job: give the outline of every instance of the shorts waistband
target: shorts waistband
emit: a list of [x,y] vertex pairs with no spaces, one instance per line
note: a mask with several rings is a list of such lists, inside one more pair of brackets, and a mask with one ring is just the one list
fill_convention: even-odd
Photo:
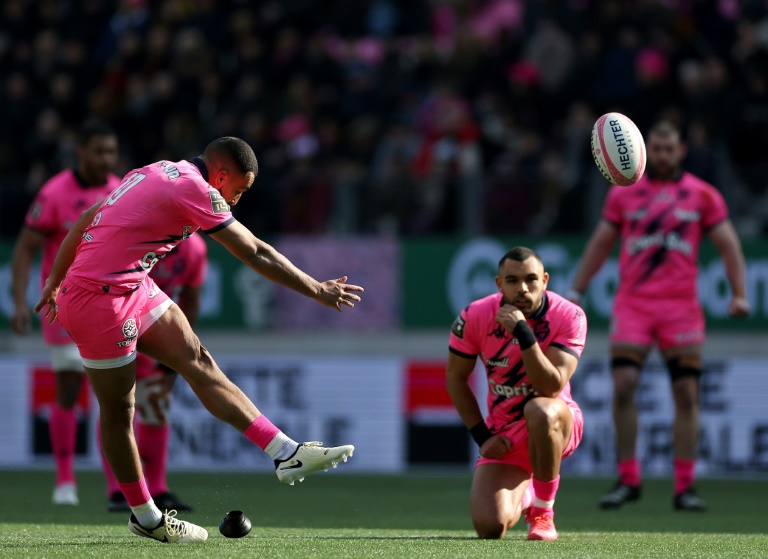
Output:
[[71,276],[66,276],[66,277],[62,284],[69,283],[86,290],[97,293],[108,294],[115,296],[119,296],[128,295],[136,291],[140,287],[141,283],[140,283],[134,288],[127,291],[119,292],[119,288],[105,284],[96,283],[88,280]]

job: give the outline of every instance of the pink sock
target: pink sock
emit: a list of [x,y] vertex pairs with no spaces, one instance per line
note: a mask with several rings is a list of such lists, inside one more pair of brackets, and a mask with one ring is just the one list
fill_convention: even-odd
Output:
[[244,434],[249,440],[258,446],[263,450],[265,450],[267,446],[281,431],[268,420],[265,415],[259,415],[245,431]]
[[559,485],[560,478],[559,474],[556,478],[550,481],[541,481],[534,477],[531,483],[535,496],[533,505],[531,511],[532,516],[538,516],[543,514],[549,516],[554,516],[553,508],[556,495]]
[[674,493],[677,495],[687,490],[692,486],[695,478],[695,471],[696,459],[681,459],[675,458],[673,463],[674,465]]
[[151,495],[156,496],[168,491],[166,475],[167,467],[167,452],[170,429],[168,425],[147,425],[139,422],[137,426],[137,438],[138,450],[142,460],[145,477]]
[[148,503],[151,499],[144,477],[142,476],[138,482],[119,483],[120,490],[122,491],[130,507],[136,507]]
[[100,422],[97,422],[97,438],[102,465],[106,483],[107,497],[111,497],[115,493],[121,491],[119,484],[105,455],[101,446],[101,431]]
[[56,466],[56,486],[66,483],[75,483],[74,466],[74,459],[76,440],[77,420],[73,409],[67,410],[54,403],[51,407],[49,422],[49,430],[52,448]]
[[619,461],[617,466],[620,482],[621,484],[633,486],[639,486],[641,482],[641,471],[638,457],[628,459]]

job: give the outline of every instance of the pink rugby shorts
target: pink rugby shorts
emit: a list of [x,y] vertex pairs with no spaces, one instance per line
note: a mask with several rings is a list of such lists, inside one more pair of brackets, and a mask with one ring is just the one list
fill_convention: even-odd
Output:
[[[132,358],[126,358],[136,351],[137,338],[164,313],[173,302],[148,275],[136,291],[126,295],[113,295],[104,293],[100,285],[70,277],[65,278],[57,297],[58,319],[77,345],[86,366],[97,368],[110,368],[106,365],[119,366],[128,363]],[[107,361],[99,366],[99,361]]]
[[620,294],[614,299],[610,338],[613,344],[627,344],[651,347],[655,340],[661,350],[670,348],[705,343],[705,320],[701,306],[697,298],[663,300]]
[[[528,431],[523,420],[506,430],[495,434],[507,437],[512,443],[511,449],[500,459],[491,459],[480,457],[476,463],[476,467],[485,464],[499,463],[517,466],[532,474],[528,442]],[[564,460],[576,450],[582,439],[584,422],[583,415],[580,409],[567,406],[573,415],[573,426],[571,436],[562,454]]]
[[51,323],[41,315],[41,329],[44,341],[49,345],[73,345],[74,341],[58,320]]

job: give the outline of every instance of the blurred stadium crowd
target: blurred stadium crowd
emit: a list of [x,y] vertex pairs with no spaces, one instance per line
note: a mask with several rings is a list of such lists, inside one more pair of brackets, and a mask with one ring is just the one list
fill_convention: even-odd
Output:
[[606,187],[591,161],[589,142],[593,119],[611,109],[627,114],[644,130],[661,115],[681,125],[690,146],[687,168],[714,183],[724,192],[743,235],[759,235],[768,221],[767,162],[763,149],[768,133],[768,3],[754,0],[328,0],[3,0],[0,10],[0,219],[2,236],[15,237],[28,202],[47,177],[73,161],[76,128],[89,115],[113,123],[121,140],[120,173],[153,160],[192,157],[213,137],[236,134],[250,142],[261,162],[258,190],[237,206],[238,217],[257,234],[358,233],[417,235],[587,232],[592,226]]

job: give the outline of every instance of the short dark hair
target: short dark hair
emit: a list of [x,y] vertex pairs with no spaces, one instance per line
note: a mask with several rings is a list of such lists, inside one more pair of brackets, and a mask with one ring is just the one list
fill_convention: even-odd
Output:
[[95,136],[117,136],[115,129],[105,122],[97,119],[90,119],[83,123],[78,131],[77,138],[79,146],[85,146]]
[[543,261],[537,252],[532,249],[525,247],[519,246],[511,249],[501,258],[498,264],[500,270],[506,260],[513,260],[519,262],[523,262],[532,257],[539,261],[543,265]]
[[255,155],[249,144],[240,138],[228,136],[226,137],[221,137],[213,141],[206,146],[204,153],[209,156],[214,154],[226,157],[236,166],[238,170],[244,174],[252,171],[256,177],[258,174],[258,163]]
[[681,133],[677,126],[669,121],[663,120],[654,124],[650,130],[648,135],[655,135],[664,138],[668,138],[671,136],[676,135],[681,139]]

